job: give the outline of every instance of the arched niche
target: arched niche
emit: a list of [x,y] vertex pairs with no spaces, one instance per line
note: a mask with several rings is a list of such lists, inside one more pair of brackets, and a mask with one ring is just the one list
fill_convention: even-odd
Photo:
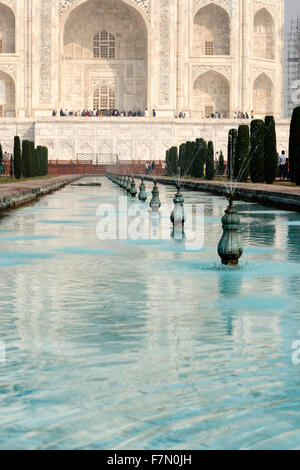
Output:
[[271,60],[275,60],[275,44],[274,25],[274,21],[272,15],[264,8],[263,8],[257,12],[254,18],[254,57],[264,59]]
[[62,29],[61,97],[60,95],[61,107],[74,110],[89,109],[94,109],[95,99],[94,95],[95,83],[100,81],[114,87],[115,107],[121,111],[143,111],[147,106],[148,84],[148,27],[141,13],[125,0],[86,0],[69,11],[67,17],[63,22]]
[[12,9],[7,6],[4,3],[0,2],[0,53],[7,53],[5,54],[15,53],[15,15]]
[[274,88],[272,80],[264,73],[262,73],[255,79],[253,89],[253,106],[254,114],[260,116],[272,115],[274,112]]
[[211,3],[199,9],[194,18],[193,44],[194,56],[213,55],[230,55],[230,18],[226,10],[215,4]]
[[212,113],[219,112],[223,118],[229,118],[230,112],[230,85],[227,79],[219,73],[212,70],[201,75],[195,80],[193,88],[193,116],[203,118],[209,117]]
[[15,110],[16,106],[15,101],[16,101],[15,92],[15,83],[13,79],[10,75],[5,72],[0,70],[0,117],[15,117],[16,113]]

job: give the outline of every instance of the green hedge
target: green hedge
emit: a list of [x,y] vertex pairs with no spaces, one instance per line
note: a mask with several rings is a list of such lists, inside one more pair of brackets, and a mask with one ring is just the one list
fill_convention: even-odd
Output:
[[250,167],[250,171],[251,181],[254,183],[264,183],[265,179],[264,148],[265,150],[265,125],[263,120],[253,120],[251,123],[251,144]]
[[277,147],[276,134],[276,129],[275,120],[273,116],[266,116],[265,121],[265,134],[264,153],[264,170],[265,180],[267,184],[272,184],[276,178],[278,169]]
[[206,173],[206,178],[209,180],[213,180],[214,176],[215,176],[214,161],[214,149],[213,142],[209,141],[211,142],[208,142],[207,150],[207,154]]
[[250,156],[250,130],[248,125],[239,125],[236,143],[236,150],[234,166],[234,178],[240,181],[247,182],[249,176]]
[[22,161],[21,150],[20,139],[17,135],[14,139],[14,144],[13,163],[13,173],[16,179],[20,179],[22,176]]
[[227,177],[231,182],[234,178],[234,167],[236,155],[236,145],[237,137],[238,133],[236,129],[230,129],[228,136],[228,149],[227,170]]
[[300,125],[300,107],[296,107],[293,112],[290,127],[289,152],[289,161],[291,180],[294,183],[299,186],[300,184],[300,131],[299,133]]

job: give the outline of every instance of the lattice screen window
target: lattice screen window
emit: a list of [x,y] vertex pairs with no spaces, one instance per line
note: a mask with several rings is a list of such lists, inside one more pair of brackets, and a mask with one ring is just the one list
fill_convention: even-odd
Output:
[[115,95],[114,90],[110,87],[106,85],[102,85],[94,91],[93,98],[93,105],[94,109],[106,110],[115,109]]
[[4,117],[4,112],[3,105],[0,105],[0,117]]
[[212,115],[213,111],[213,106],[205,106],[205,115],[206,117],[210,117]]
[[206,42],[205,45],[205,54],[208,55],[214,55],[214,42]]
[[109,59],[114,59],[115,57],[115,38],[113,34],[109,33],[106,31],[102,31],[101,33],[97,33],[94,37],[93,44],[93,54],[94,58]]

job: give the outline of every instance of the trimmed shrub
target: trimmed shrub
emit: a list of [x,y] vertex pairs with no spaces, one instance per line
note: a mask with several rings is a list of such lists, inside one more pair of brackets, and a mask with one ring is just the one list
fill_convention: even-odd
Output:
[[183,176],[184,172],[185,153],[186,148],[186,144],[184,143],[180,145],[179,152],[179,161],[178,165],[179,165],[181,176]]
[[170,154],[169,150],[166,150],[166,163],[167,175],[170,176],[170,167],[169,152]]
[[36,176],[35,171],[36,171],[36,167],[34,158],[35,156],[35,149],[34,142],[30,141],[29,146],[30,164],[30,177],[32,177]]
[[17,135],[14,139],[14,144],[13,163],[13,173],[16,179],[20,179],[22,176],[22,163],[21,148],[20,139]]
[[234,178],[234,165],[236,153],[236,145],[237,137],[238,133],[236,129],[230,129],[228,136],[228,148],[227,169],[227,177],[231,182]]
[[276,178],[278,169],[277,146],[276,133],[276,129],[275,120],[273,116],[265,116],[265,130],[264,153],[264,168],[265,180],[267,184],[272,184]]
[[251,123],[251,141],[250,164],[250,171],[251,181],[254,183],[263,183],[265,178],[264,165],[264,150],[265,126],[263,120],[253,120]]
[[238,129],[238,133],[236,143],[236,148],[234,166],[234,178],[240,181],[247,182],[249,176],[250,164],[250,130],[248,125],[241,125]]
[[299,131],[300,127],[300,107],[296,107],[293,112],[290,127],[289,150],[289,165],[290,169],[291,181],[297,185],[300,185],[300,135]]
[[168,167],[168,173],[170,176],[177,175],[178,169],[178,148],[174,146],[170,148],[168,152],[168,164],[167,169]]
[[207,142],[203,139],[201,139],[200,156],[201,164],[203,168],[203,177],[204,175],[204,168],[206,167],[207,161],[207,153],[208,149],[207,148]]
[[10,163],[10,175],[12,179],[14,175],[14,162],[13,157],[11,154]]
[[194,153],[194,143],[190,141],[189,140],[186,144],[185,154],[184,163],[184,170],[183,175],[187,175],[190,174],[192,164]]
[[221,149],[218,163],[218,174],[222,176],[224,175],[225,171],[225,165],[223,152]]
[[215,175],[214,162],[214,147],[213,142],[209,141],[208,143],[207,150],[207,154],[206,173],[206,177],[208,180],[212,180],[213,179]]
[[204,174],[204,166],[203,155],[203,151],[202,147],[205,146],[205,141],[202,139],[196,139],[195,148],[194,160],[193,167],[193,176],[196,178],[203,178]]
[[29,178],[31,175],[31,158],[30,141],[26,140],[25,139],[22,143],[22,152],[23,170],[23,174],[25,178]]

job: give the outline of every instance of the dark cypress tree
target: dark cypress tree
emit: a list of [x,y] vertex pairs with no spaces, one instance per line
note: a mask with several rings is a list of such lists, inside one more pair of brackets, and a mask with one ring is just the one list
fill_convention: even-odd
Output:
[[191,164],[192,166],[193,154],[193,142],[189,141],[186,144],[184,160],[183,171],[183,175],[187,175],[190,174]]
[[208,143],[207,150],[207,154],[206,173],[206,177],[208,180],[212,180],[213,179],[215,175],[214,160],[214,147],[213,142],[209,141]]
[[299,133],[300,125],[300,107],[296,107],[293,112],[290,127],[289,150],[289,165],[290,169],[291,181],[297,185],[300,185],[300,131]]
[[36,149],[33,149],[32,158],[32,159],[31,176],[33,177],[37,176],[37,168],[36,153]]
[[223,152],[221,149],[220,154],[218,165],[218,174],[221,176],[223,176],[225,172],[225,165]]
[[250,130],[248,125],[240,125],[238,131],[236,143],[236,149],[234,165],[234,178],[240,181],[247,182],[249,176],[250,166]]
[[267,184],[272,184],[276,178],[278,169],[277,147],[276,130],[275,120],[273,116],[265,116],[265,132],[264,153],[264,164],[265,180]]
[[184,173],[183,168],[184,168],[185,154],[186,144],[184,143],[180,145],[179,152],[179,163],[178,163],[180,170],[181,175],[182,177]]
[[24,140],[22,143],[22,154],[23,170],[23,174],[25,178],[29,178],[30,176],[30,168],[31,168],[30,164],[30,160],[29,151],[30,153],[29,146],[29,142],[28,140]]
[[14,175],[14,162],[13,157],[11,154],[10,161],[10,175],[12,179]]
[[48,149],[47,147],[44,147],[44,171],[43,175],[45,176],[48,175],[49,168],[49,164]]
[[203,139],[201,139],[200,152],[200,156],[201,164],[203,168],[203,177],[204,175],[204,168],[206,167],[207,161],[207,142]]
[[172,163],[173,175],[177,175],[178,173],[178,166],[179,162],[178,153],[178,147],[176,146],[174,146],[172,152]]
[[22,163],[21,150],[20,139],[17,135],[14,139],[14,154],[13,158],[14,168],[14,175],[16,179],[20,179],[22,176]]
[[167,151],[168,155],[168,162],[167,166],[168,174],[171,176],[177,175],[178,167],[178,148],[174,146]]
[[188,173],[190,176],[194,176],[194,170],[195,160],[197,155],[196,150],[196,143],[197,142],[193,141],[191,147],[191,153],[192,157],[189,165],[189,169]]
[[166,151],[166,163],[167,175],[170,176],[170,160],[169,162],[170,154],[170,149]]
[[201,151],[203,144],[205,141],[202,139],[196,139],[194,155],[193,170],[193,176],[196,178],[203,178],[204,172],[204,161],[202,160],[202,156],[203,152]]
[[37,170],[37,176],[42,176],[43,174],[43,170],[42,153],[42,147],[38,146],[36,149],[36,156],[37,164],[36,162]]
[[0,143],[0,166],[2,166],[3,162],[3,153],[2,146]]
[[251,123],[251,140],[250,163],[250,171],[251,181],[254,183],[263,183],[265,178],[264,165],[264,152],[265,126],[263,120],[253,120]]
[[231,182],[234,178],[234,165],[236,154],[236,145],[237,137],[238,133],[236,129],[230,129],[228,136],[228,148],[227,169],[227,177]]
[[35,167],[35,163],[34,159],[35,155],[35,151],[34,142],[30,141],[29,144],[29,152],[30,170],[30,177],[32,177],[36,176],[35,173],[36,168]]

